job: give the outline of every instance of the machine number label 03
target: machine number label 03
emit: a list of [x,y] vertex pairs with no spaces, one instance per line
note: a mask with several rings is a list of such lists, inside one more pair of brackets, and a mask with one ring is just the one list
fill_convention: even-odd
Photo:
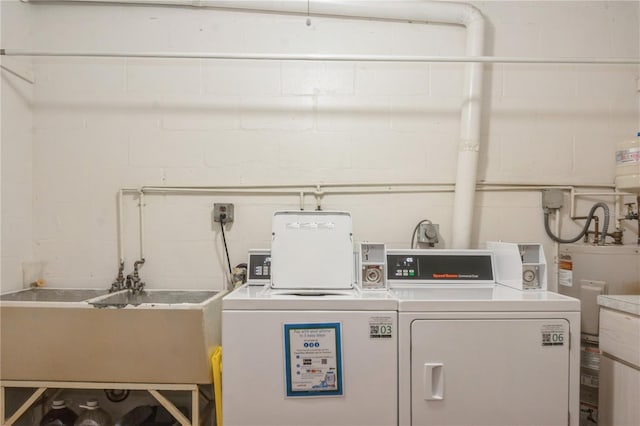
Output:
[[369,337],[372,339],[391,339],[393,336],[393,322],[391,317],[371,317],[369,321]]
[[284,328],[286,389],[287,397],[322,396],[343,396],[342,358],[341,345],[341,323],[310,323],[308,324],[284,324]]
[[564,344],[565,333],[563,325],[550,324],[552,325],[543,325],[541,328],[541,346],[563,346]]

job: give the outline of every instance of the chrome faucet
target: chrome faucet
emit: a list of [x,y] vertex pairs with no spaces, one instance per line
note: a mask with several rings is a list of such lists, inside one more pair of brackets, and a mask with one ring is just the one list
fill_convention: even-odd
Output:
[[145,263],[145,259],[143,258],[134,262],[134,270],[132,274],[128,274],[125,281],[125,286],[130,292],[134,293],[141,293],[144,289],[145,283],[141,281],[139,274],[139,267]]
[[124,267],[124,263],[122,260],[119,265],[118,274],[116,280],[112,283],[110,288],[109,291],[110,293],[114,292],[119,291],[125,288]]

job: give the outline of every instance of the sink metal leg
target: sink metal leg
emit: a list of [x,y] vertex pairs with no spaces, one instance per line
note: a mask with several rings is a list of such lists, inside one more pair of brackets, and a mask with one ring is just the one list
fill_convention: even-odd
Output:
[[199,409],[199,390],[197,386],[195,389],[191,391],[192,403],[192,422],[193,426],[200,426],[200,422],[199,417],[200,414]]
[[[173,415],[175,419],[179,421],[182,426],[191,426],[192,424],[175,406],[174,404],[156,390],[154,389],[148,389],[148,392],[168,411]],[[197,423],[193,423],[194,425]]]
[[34,404],[47,389],[46,387],[41,387],[36,390],[16,411],[11,417],[5,420],[5,415],[6,397],[5,388],[3,385],[0,389],[0,419],[2,422],[2,426],[11,426]]

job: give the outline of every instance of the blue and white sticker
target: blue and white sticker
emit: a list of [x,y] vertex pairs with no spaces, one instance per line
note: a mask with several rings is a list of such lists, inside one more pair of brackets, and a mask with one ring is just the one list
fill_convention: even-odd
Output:
[[341,323],[331,323],[284,324],[286,391],[287,397],[322,396],[343,396],[343,388],[342,359],[341,342]]

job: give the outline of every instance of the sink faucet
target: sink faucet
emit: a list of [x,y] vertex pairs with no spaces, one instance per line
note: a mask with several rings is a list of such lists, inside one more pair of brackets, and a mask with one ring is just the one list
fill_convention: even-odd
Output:
[[134,262],[134,270],[132,274],[127,275],[125,283],[125,287],[133,293],[141,293],[144,289],[145,283],[141,281],[139,274],[139,267],[145,263],[145,259],[143,258]]
[[119,291],[125,288],[125,280],[123,272],[124,272],[124,261],[121,261],[119,265],[118,274],[116,279],[111,285],[109,292],[114,292]]

